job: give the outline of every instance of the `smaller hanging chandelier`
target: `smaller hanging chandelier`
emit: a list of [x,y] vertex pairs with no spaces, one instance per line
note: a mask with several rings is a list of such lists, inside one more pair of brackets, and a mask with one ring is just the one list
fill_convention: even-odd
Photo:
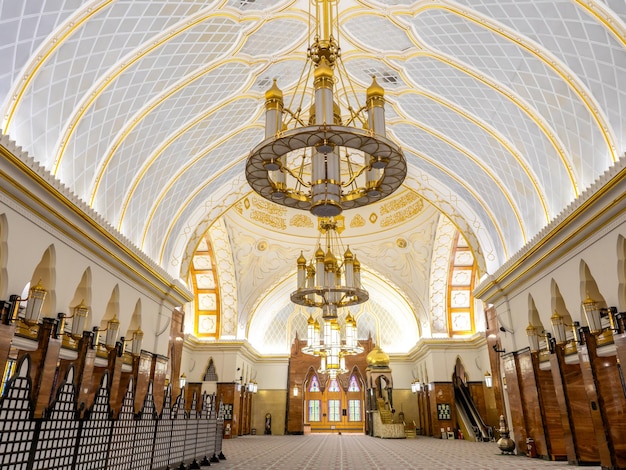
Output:
[[338,233],[344,227],[337,224],[343,221],[342,217],[335,218],[319,218],[319,234],[325,236],[326,252],[322,247],[321,240],[313,258],[307,265],[307,261],[302,252],[297,261],[297,289],[291,293],[291,302],[307,307],[318,307],[324,309],[324,316],[337,317],[337,309],[363,303],[369,299],[369,294],[361,285],[359,261],[347,246],[342,258],[334,253],[343,247]]
[[363,348],[358,343],[356,322],[350,313],[347,314],[345,321],[345,337],[342,341],[341,334],[341,330],[337,316],[330,315],[325,307],[322,312],[322,320],[323,326],[320,328],[320,323],[311,316],[309,318],[307,328],[307,346],[301,349],[303,353],[320,357],[320,367],[317,372],[324,374],[328,374],[331,379],[335,378],[340,374],[348,372],[346,366],[345,357],[349,355],[355,355],[363,352]]
[[[361,304],[369,299],[369,293],[361,287],[360,272],[360,262],[347,247],[342,257],[334,254],[343,249],[339,234],[343,228],[343,217],[319,218],[320,240],[313,259],[308,263],[302,252],[297,261],[297,288],[291,295],[292,302],[301,306],[321,308],[322,314],[322,325],[310,315],[307,328],[307,346],[302,349],[304,353],[320,357],[321,363],[318,372],[330,375],[331,379],[346,372],[345,357],[363,352],[363,348],[358,345],[356,321],[348,311],[345,321],[345,334],[342,340],[341,328],[338,319],[338,313],[340,308]],[[321,238],[324,234],[326,251],[322,247]]]
[[252,150],[246,164],[246,178],[253,190],[261,196],[278,204],[307,211],[318,217],[338,216],[343,210],[364,206],[378,201],[394,192],[404,181],[407,171],[406,160],[400,148],[386,136],[384,91],[374,78],[366,93],[365,104],[361,105],[355,93],[358,87],[353,84],[341,60],[337,6],[338,0],[309,0],[310,10],[315,8],[314,30],[309,32],[313,40],[308,49],[305,66],[290,101],[285,103],[282,92],[275,83],[266,93],[265,139]]

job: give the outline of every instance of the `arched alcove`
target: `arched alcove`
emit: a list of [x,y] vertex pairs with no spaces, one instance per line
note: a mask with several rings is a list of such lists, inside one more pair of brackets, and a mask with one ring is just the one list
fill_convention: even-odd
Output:
[[142,304],[141,299],[138,299],[135,305],[128,328],[126,332],[126,338],[131,338],[134,332],[141,328],[142,324]]
[[563,317],[566,324],[570,325],[574,322],[566,306],[558,285],[556,281],[552,278],[550,287],[551,293],[551,301],[552,313],[556,312]]
[[604,296],[600,292],[598,285],[587,264],[584,260],[581,260],[579,272],[580,276],[581,311],[582,309],[582,301],[588,298],[590,298],[598,303],[600,307],[606,308],[607,306]]
[[33,285],[39,283],[46,289],[47,293],[43,303],[41,311],[43,316],[55,316],[56,308],[56,294],[55,290],[56,280],[56,273],[55,269],[56,263],[56,251],[54,245],[50,245],[44,252],[40,261],[34,270],[32,275],[30,284],[25,288],[24,299],[28,294],[28,289]]
[[107,329],[107,321],[114,319],[119,319],[119,285],[116,284],[113,289],[105,310],[104,316],[102,318],[100,322],[100,329]]
[[541,333],[545,332],[545,328],[538,311],[536,307],[534,299],[530,293],[528,296],[528,319],[529,325],[535,326],[539,331]]
[[85,328],[90,329],[93,321],[91,304],[92,298],[92,272],[90,267],[87,267],[83,273],[81,279],[76,288],[68,309],[71,315],[73,314],[75,307],[82,304],[88,307],[87,317],[85,321]]

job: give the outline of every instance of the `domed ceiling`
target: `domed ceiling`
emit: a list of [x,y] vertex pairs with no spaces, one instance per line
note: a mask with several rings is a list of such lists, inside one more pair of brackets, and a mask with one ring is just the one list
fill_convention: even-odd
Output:
[[[202,236],[219,222],[226,229],[239,270],[239,330],[250,328],[248,313],[262,303],[270,291],[286,281],[299,247],[309,245],[314,235],[302,233],[292,214],[267,215],[264,222],[245,212],[256,203],[243,173],[248,152],[264,138],[263,115],[264,92],[276,77],[286,95],[296,86],[306,55],[309,7],[307,0],[132,0],[24,0],[2,2],[0,12],[0,129],[174,277],[186,280],[191,257]],[[424,291],[407,278],[432,269],[421,261],[433,258],[440,221],[461,232],[473,251],[480,274],[491,273],[519,250],[626,151],[626,6],[623,0],[463,0],[459,1],[341,0],[339,6],[343,63],[361,93],[375,75],[386,92],[387,135],[402,147],[408,160],[408,176],[396,198],[404,198],[401,207],[421,206],[418,214],[400,213],[390,226],[369,219],[372,212],[382,219],[383,207],[346,212],[346,237],[354,237],[372,279],[396,292],[421,329]],[[350,227],[357,215],[365,222],[359,227]],[[282,217],[286,230],[273,225]]]

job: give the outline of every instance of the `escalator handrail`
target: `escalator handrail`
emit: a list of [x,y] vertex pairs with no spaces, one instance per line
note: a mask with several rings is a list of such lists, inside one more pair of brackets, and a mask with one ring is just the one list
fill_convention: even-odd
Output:
[[464,404],[471,415],[483,438],[489,438],[489,434],[485,423],[477,410],[465,383],[459,380],[455,380],[455,388],[460,392],[460,396],[462,397]]

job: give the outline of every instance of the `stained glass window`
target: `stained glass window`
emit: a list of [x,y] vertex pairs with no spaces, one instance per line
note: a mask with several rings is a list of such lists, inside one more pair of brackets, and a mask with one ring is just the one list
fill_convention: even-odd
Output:
[[320,388],[318,380],[316,376],[313,376],[311,379],[309,390],[309,392],[320,392]]
[[309,400],[309,422],[319,422],[320,420],[320,405],[321,401],[319,400]]
[[474,334],[474,299],[472,294],[474,287],[474,283],[476,276],[476,264],[470,248],[463,237],[457,231],[456,236],[456,243],[453,249],[453,254],[449,270],[448,287],[448,323],[450,336]]
[[349,421],[361,421],[361,400],[349,400],[348,403],[348,407]]
[[360,388],[357,380],[355,376],[353,374],[350,379],[348,390],[348,392],[360,392]]
[[330,382],[330,384],[328,390],[330,392],[340,392],[339,384],[338,383],[337,379],[332,379]]
[[328,400],[328,420],[331,421],[340,421],[341,417],[340,400]]

